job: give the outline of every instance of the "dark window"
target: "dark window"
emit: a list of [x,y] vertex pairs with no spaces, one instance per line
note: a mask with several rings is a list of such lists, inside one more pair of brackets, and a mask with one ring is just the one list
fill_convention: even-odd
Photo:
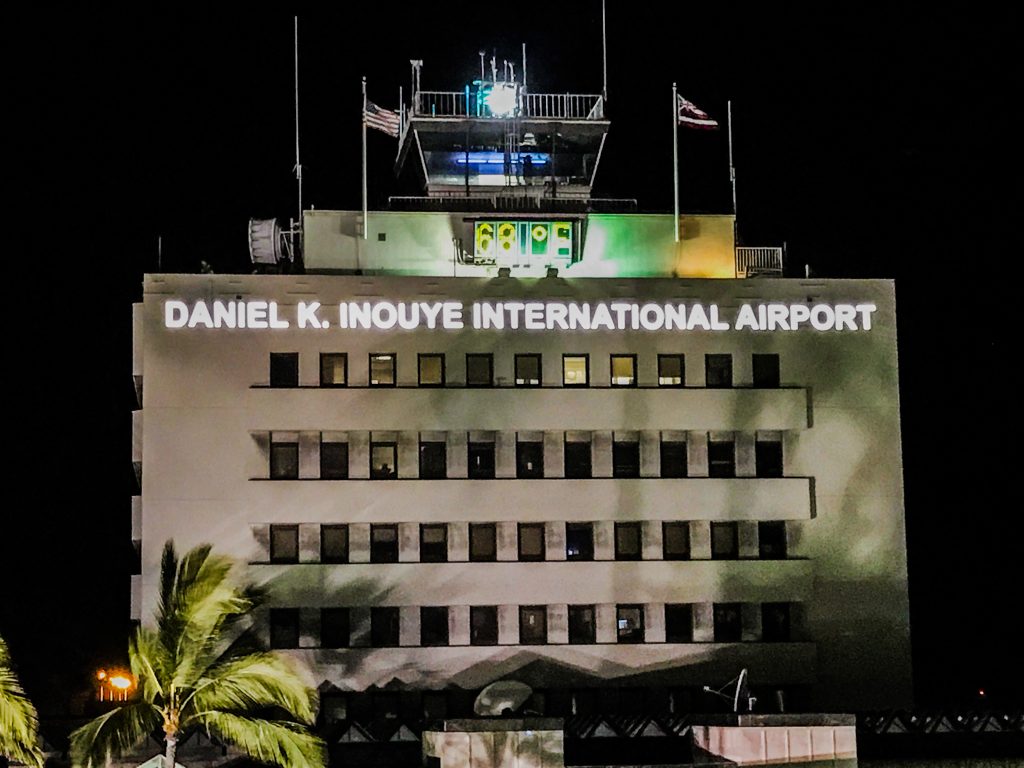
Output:
[[762,640],[766,642],[787,642],[791,640],[790,621],[790,603],[763,603],[762,608]]
[[325,479],[344,479],[348,477],[348,444],[344,442],[326,442],[322,441],[320,445],[320,478]]
[[714,618],[714,642],[740,642],[742,638],[741,607],[739,603],[729,603],[725,604],[714,604],[713,612]]
[[779,478],[783,476],[783,462],[782,441],[773,441],[757,440],[755,444],[756,476],[767,478]]
[[639,443],[635,441],[621,441],[615,440],[613,444],[613,478],[637,478],[640,474],[640,462]]
[[733,386],[732,373],[732,356],[729,354],[709,354],[705,356],[706,366],[706,387],[713,388],[728,388]]
[[470,610],[470,626],[471,634],[470,639],[471,645],[496,645],[498,641],[498,612],[496,606],[472,606]]
[[328,563],[347,563],[349,555],[348,526],[343,524],[335,525],[321,525],[320,529],[321,539],[321,562]]
[[370,456],[371,460],[370,475],[371,479],[394,479],[397,475],[397,444],[392,442],[371,443]]
[[320,353],[320,387],[347,387],[347,353]]
[[617,643],[642,643],[644,639],[643,607],[638,605],[618,605],[617,610]]
[[371,612],[371,646],[376,647],[395,647],[399,646],[400,630],[400,616],[398,607],[372,607]]
[[398,562],[398,529],[396,524],[375,524],[371,526],[370,559],[371,563],[393,563]]
[[763,388],[776,388],[780,386],[780,376],[779,355],[775,354],[753,354],[753,383],[754,387]]
[[447,448],[445,442],[437,442],[421,441],[419,447],[419,477],[423,479],[445,479],[447,472],[446,464]]
[[734,522],[711,522],[711,551],[712,559],[736,559],[738,555],[738,525]]
[[420,529],[420,562],[447,562],[448,558],[447,543],[447,524],[421,524]]
[[320,705],[320,713],[323,723],[330,725],[347,719],[347,695],[340,693],[325,693],[321,696]]
[[445,384],[445,358],[443,354],[418,354],[418,384],[422,387],[443,387]]
[[523,387],[540,386],[542,381],[541,370],[541,355],[537,354],[517,354],[515,357],[515,385]]
[[466,354],[466,387],[493,387],[493,354]]
[[421,646],[447,646],[449,641],[448,607],[421,607]]
[[270,353],[270,387],[298,387],[298,374],[299,358],[298,353]]
[[569,605],[568,610],[568,643],[573,644],[592,644],[596,642],[596,633],[595,610],[594,605]]
[[642,555],[641,534],[641,527],[639,523],[615,523],[615,560],[640,560]]
[[668,354],[664,355],[658,355],[658,380],[659,386],[666,387],[681,387],[685,386],[685,359],[684,355],[678,354]]
[[369,356],[369,382],[370,386],[395,386],[396,382],[396,357],[394,353],[376,353]]
[[270,643],[272,649],[299,648],[299,610],[292,608],[270,609]]
[[545,529],[542,523],[521,523],[518,527],[518,560],[523,561],[543,561],[545,557]]
[[584,387],[589,386],[589,355],[583,355],[567,354],[563,356],[563,386],[567,386]]
[[443,691],[423,691],[422,704],[423,718],[428,721],[444,719],[447,715],[448,710],[447,705],[447,694]]
[[517,441],[517,478],[544,478],[544,449],[543,442],[523,441]]
[[693,641],[693,627],[692,604],[665,604],[665,620],[666,642],[673,643],[689,643]]
[[633,387],[637,385],[636,366],[636,355],[630,355],[614,354],[610,356],[610,384],[614,387]]
[[270,525],[270,561],[274,563],[298,563],[299,548],[298,539],[298,525]]
[[468,478],[473,479],[495,479],[495,446],[493,442],[469,442],[468,447]]
[[592,477],[592,465],[591,442],[584,442],[570,441],[564,443],[564,469],[566,478],[576,479]]
[[684,478],[688,475],[687,443],[679,441],[662,441],[661,446],[660,460],[661,466],[661,477],[666,478]]
[[521,645],[547,644],[546,606],[520,606],[519,641]]
[[294,442],[273,442],[273,436],[270,448],[270,479],[298,479],[298,444]]
[[589,523],[567,523],[566,528],[566,556],[568,561],[590,561],[594,559],[594,549],[593,524]]
[[784,559],[787,555],[787,542],[786,525],[784,521],[762,521],[758,523],[759,555],[761,559]]
[[321,612],[321,647],[326,648],[344,648],[349,646],[350,627],[349,608],[324,608]]
[[469,560],[479,562],[490,562],[496,560],[496,525],[488,523],[471,523],[469,527]]
[[688,522],[664,522],[663,527],[663,556],[665,560],[690,560],[690,547],[689,526]]
[[709,476],[713,478],[730,478],[735,477],[735,444],[733,440],[724,441],[716,440],[709,440],[708,447]]

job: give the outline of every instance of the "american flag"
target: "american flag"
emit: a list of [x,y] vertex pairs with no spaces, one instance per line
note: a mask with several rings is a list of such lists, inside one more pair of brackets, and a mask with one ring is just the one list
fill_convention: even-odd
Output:
[[711,118],[708,114],[697,107],[691,102],[681,96],[677,95],[677,124],[696,129],[718,129],[719,125],[717,121]]
[[380,107],[371,102],[367,101],[363,114],[363,118],[366,125],[386,133],[393,137],[399,137],[400,120],[397,113]]

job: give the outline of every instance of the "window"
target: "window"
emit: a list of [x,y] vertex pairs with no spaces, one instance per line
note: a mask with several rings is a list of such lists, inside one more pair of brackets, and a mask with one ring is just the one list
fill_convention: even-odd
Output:
[[419,447],[419,477],[423,479],[445,479],[447,474],[446,462],[447,448],[445,442],[435,441],[421,441]]
[[784,521],[762,521],[758,523],[759,555],[761,559],[785,559],[787,554],[787,538],[786,525]]
[[685,359],[684,355],[678,354],[666,354],[662,355],[658,355],[658,380],[659,386],[666,387],[681,387],[685,386]]
[[585,387],[589,385],[589,355],[575,355],[565,354],[563,357],[563,386]]
[[348,444],[344,442],[325,442],[321,436],[320,453],[320,479],[346,479],[348,475]]
[[752,356],[753,368],[753,383],[754,387],[763,388],[778,388],[780,385],[780,377],[779,354],[755,354]]
[[613,445],[613,478],[637,478],[640,474],[639,444],[636,440],[624,441],[614,440]]
[[496,606],[471,606],[470,611],[470,645],[496,645],[498,641],[498,612]]
[[663,522],[663,556],[665,560],[690,560],[690,547],[689,524],[685,522]]
[[371,563],[393,563],[398,562],[398,532],[397,525],[391,524],[375,524],[371,526],[370,559]]
[[519,641],[521,645],[547,644],[546,606],[520,606]]
[[270,457],[270,479],[298,479],[298,442],[275,442],[271,434]]
[[534,479],[544,477],[544,449],[543,442],[536,441],[517,441],[517,478]]
[[421,646],[448,646],[449,640],[448,607],[420,607],[421,641]]
[[377,353],[369,355],[369,382],[370,386],[395,386],[396,382],[396,355],[393,353]]
[[592,466],[591,443],[579,441],[567,441],[564,445],[564,473],[566,478],[575,479],[592,477]]
[[400,616],[398,607],[372,607],[371,612],[371,647],[398,647],[400,638]]
[[495,479],[495,446],[493,442],[469,442],[468,447],[468,478],[473,479]]
[[344,563],[348,562],[349,553],[348,526],[343,524],[321,525],[320,530],[321,556],[321,563]]
[[292,608],[278,608],[270,610],[270,642],[271,648],[276,649],[299,648],[299,610]]
[[639,605],[618,605],[617,610],[617,643],[642,643],[644,631],[643,607]]
[[724,604],[714,604],[713,612],[714,622],[714,642],[740,642],[742,638],[741,607],[739,603],[728,603]]
[[545,529],[543,523],[521,523],[518,527],[518,560],[523,561],[543,561],[545,557]]
[[496,526],[490,523],[480,524],[471,523],[469,527],[469,560],[477,562],[490,562],[496,560]]
[[421,524],[420,529],[420,561],[428,563],[447,562],[448,558],[447,545],[447,524]]
[[683,478],[688,476],[687,443],[680,441],[662,441],[660,448],[661,478]]
[[568,643],[573,644],[592,644],[596,642],[596,632],[595,609],[593,605],[569,605],[568,610]]
[[493,354],[466,354],[466,387],[493,387]]
[[270,525],[270,562],[275,563],[297,563],[299,554],[298,525]]
[[738,555],[738,525],[734,522],[711,522],[711,551],[712,559],[736,559]]
[[567,523],[566,528],[566,558],[570,561],[590,561],[594,559],[593,523]]
[[615,523],[615,560],[640,560],[642,555],[641,534],[641,527],[639,523]]
[[320,387],[347,387],[347,353],[320,353]]
[[445,358],[443,354],[418,354],[418,385],[421,387],[443,387],[445,384]]
[[762,607],[762,640],[766,642],[787,642],[791,640],[790,623],[790,603],[763,603]]
[[706,387],[711,388],[727,388],[732,387],[732,356],[729,354],[709,354],[705,356],[706,370]]
[[778,440],[762,440],[758,439],[755,444],[756,476],[766,478],[779,478],[783,476],[783,461],[782,442]]
[[637,385],[636,368],[636,355],[614,354],[610,356],[611,387],[633,387]]
[[730,478],[735,477],[735,442],[731,440],[709,440],[708,447],[709,477],[716,478]]
[[372,442],[371,447],[371,460],[370,475],[371,479],[394,479],[397,475],[397,445],[393,442]]
[[515,382],[516,386],[525,387],[533,387],[540,386],[542,381],[541,372],[541,355],[537,354],[517,354],[515,357]]
[[298,353],[270,353],[270,387],[298,387],[298,372],[299,358]]
[[693,627],[692,604],[665,604],[665,624],[666,642],[673,643],[689,643],[693,641]]
[[349,646],[350,626],[349,608],[323,608],[321,612],[321,648],[344,648]]

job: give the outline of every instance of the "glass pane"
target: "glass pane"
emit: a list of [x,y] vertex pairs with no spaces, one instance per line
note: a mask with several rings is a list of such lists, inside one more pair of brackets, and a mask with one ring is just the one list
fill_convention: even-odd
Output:
[[738,556],[738,530],[735,523],[711,523],[712,557],[716,559],[732,559]]
[[492,365],[492,359],[491,355],[475,354],[467,354],[466,361],[467,366],[466,379],[467,386],[488,387],[493,386]]
[[370,356],[370,384],[374,386],[387,386],[395,384],[395,356],[392,354],[377,354]]
[[544,534],[544,529],[543,525],[520,525],[519,530],[519,551],[520,559],[525,560],[543,560],[545,555]]
[[682,355],[660,355],[658,359],[659,373],[659,386],[682,386],[684,379],[684,359]]
[[346,562],[348,558],[348,530],[346,525],[326,525],[321,527],[321,559],[325,562]]
[[345,479],[348,475],[348,443],[321,443],[320,450],[320,477],[324,479]]
[[776,354],[753,354],[753,383],[755,387],[773,388],[780,386],[780,379],[779,356]]
[[393,444],[373,444],[371,448],[371,477],[375,479],[387,479],[396,477],[396,446]]
[[542,606],[522,606],[520,610],[520,644],[543,644],[547,642],[546,629],[546,608]]
[[637,524],[630,523],[628,524],[616,524],[615,529],[615,533],[616,559],[639,559],[641,552],[641,545],[640,526]]
[[345,386],[347,382],[347,355],[339,353],[326,353],[321,355],[320,359],[321,365],[321,386]]
[[496,556],[496,533],[495,526],[490,524],[470,524],[470,559],[480,561],[494,560]]
[[270,387],[298,387],[298,353],[270,353]]
[[611,382],[613,386],[631,386],[636,383],[635,372],[635,360],[634,356],[616,355],[611,356]]
[[588,361],[586,356],[565,356],[563,359],[563,383],[567,386],[585,386],[588,384],[587,371],[587,363]]
[[568,560],[593,560],[594,549],[593,542],[593,529],[591,523],[579,523],[575,524],[567,524],[566,531],[566,552]]
[[270,550],[270,558],[272,562],[298,562],[298,526],[287,526],[271,525]]
[[642,608],[638,606],[619,606],[617,613],[617,635],[619,643],[639,643],[643,641],[643,619]]
[[515,362],[516,369],[515,374],[516,384],[520,386],[539,386],[541,382],[541,359],[539,355],[516,355]]
[[419,356],[419,384],[422,386],[440,386],[444,384],[444,360],[443,355],[425,354]]
[[271,445],[271,457],[270,475],[272,479],[296,479],[298,475],[298,443],[277,443]]
[[493,606],[473,606],[471,610],[471,645],[493,645],[498,643],[498,631],[497,608]]
[[731,355],[725,354],[708,354],[706,357],[706,386],[710,387],[725,388],[732,387],[732,360]]
[[666,641],[676,643],[688,643],[693,641],[692,608],[691,604],[666,604],[665,609],[665,617]]
[[665,523],[663,532],[664,554],[665,559],[688,559],[690,554],[689,535],[689,524],[684,522]]
[[596,629],[593,606],[569,606],[569,614],[568,618],[569,628],[569,642],[577,644],[595,643]]

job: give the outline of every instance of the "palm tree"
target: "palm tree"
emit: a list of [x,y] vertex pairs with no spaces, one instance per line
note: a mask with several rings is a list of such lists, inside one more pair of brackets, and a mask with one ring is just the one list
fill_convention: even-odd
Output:
[[38,745],[38,720],[36,710],[26,696],[14,671],[8,648],[4,640],[0,636],[0,758],[5,757],[28,765],[42,767],[44,760],[43,755]]
[[161,564],[160,600],[154,628],[139,626],[129,644],[129,656],[138,691],[138,699],[105,714],[71,733],[71,753],[73,765],[91,768],[104,765],[109,756],[132,750],[160,728],[166,741],[165,767],[173,768],[177,743],[190,732],[198,729],[236,747],[257,761],[293,768],[323,768],[324,744],[307,730],[314,719],[317,700],[316,691],[307,687],[290,658],[279,653],[254,650],[237,641],[243,622],[260,599],[253,587],[241,586],[232,578],[233,561],[211,554],[209,545],[197,546],[178,560],[172,542],[166,543]]

